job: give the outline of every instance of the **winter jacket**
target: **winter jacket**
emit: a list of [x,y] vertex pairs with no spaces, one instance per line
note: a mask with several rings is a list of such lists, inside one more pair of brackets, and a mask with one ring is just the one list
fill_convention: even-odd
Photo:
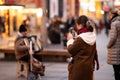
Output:
[[110,36],[109,39],[107,47],[108,49],[108,56],[107,63],[110,64],[115,65],[120,64],[120,16],[118,16],[114,18],[111,22]]
[[25,44],[24,41],[24,37],[19,37],[17,38],[16,38],[14,47],[15,49],[15,55],[17,60],[18,60],[27,55],[28,55],[28,48]]
[[68,67],[69,75],[69,79],[67,80],[93,80],[93,72],[94,70],[93,65],[93,61],[96,51],[96,37],[94,32],[85,32],[87,33],[82,33],[78,35],[75,39],[70,39],[67,43],[67,47],[68,51],[73,57],[73,63],[69,63]]

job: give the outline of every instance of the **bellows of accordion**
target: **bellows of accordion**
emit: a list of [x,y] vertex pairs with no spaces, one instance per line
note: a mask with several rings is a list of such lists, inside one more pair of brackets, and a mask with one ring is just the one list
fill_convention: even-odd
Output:
[[32,43],[32,48],[34,53],[36,53],[40,51],[41,51],[42,47],[40,40],[37,39],[37,36],[29,36],[31,37],[24,38],[25,45],[29,45],[28,46],[30,45],[30,40]]

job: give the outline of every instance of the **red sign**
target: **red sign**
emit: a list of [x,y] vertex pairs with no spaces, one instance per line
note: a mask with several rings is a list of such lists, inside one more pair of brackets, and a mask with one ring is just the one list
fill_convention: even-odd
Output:
[[107,12],[111,9],[107,6],[103,6],[103,10]]
[[42,7],[42,0],[37,0],[37,7]]
[[15,0],[5,0],[5,3],[8,4],[15,4]]

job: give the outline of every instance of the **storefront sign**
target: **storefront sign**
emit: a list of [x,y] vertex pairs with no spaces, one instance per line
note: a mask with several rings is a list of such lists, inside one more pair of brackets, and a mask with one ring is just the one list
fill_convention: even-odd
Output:
[[55,17],[53,16],[58,15],[58,0],[50,0],[50,8],[49,6],[50,10],[50,17]]

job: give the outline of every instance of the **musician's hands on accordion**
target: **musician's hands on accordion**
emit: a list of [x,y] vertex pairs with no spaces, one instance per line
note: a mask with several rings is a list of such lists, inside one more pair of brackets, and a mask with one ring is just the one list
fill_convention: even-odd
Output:
[[38,37],[34,35],[29,37],[28,37],[24,39],[25,44],[26,46],[30,46],[30,41],[32,41],[32,47],[33,53],[37,53],[43,50],[43,47],[41,41],[37,38]]

